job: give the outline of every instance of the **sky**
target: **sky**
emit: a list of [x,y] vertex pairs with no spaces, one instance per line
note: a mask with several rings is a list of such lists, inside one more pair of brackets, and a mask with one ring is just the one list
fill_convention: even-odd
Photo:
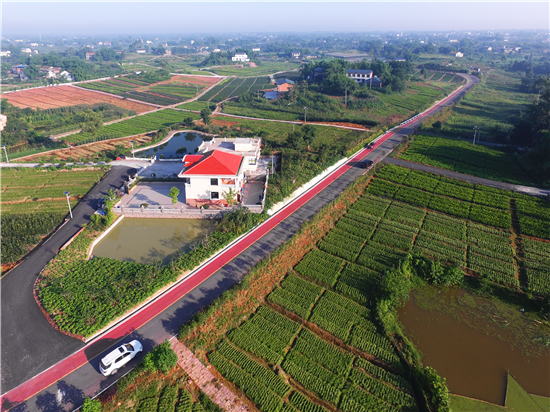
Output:
[[10,0],[2,0],[2,36],[7,37],[17,35],[83,35],[182,34],[238,32],[359,32],[479,30],[550,29],[550,2],[444,2],[369,2],[275,2],[259,1],[238,3],[234,2],[111,2],[97,1],[91,2],[63,1],[59,2]]

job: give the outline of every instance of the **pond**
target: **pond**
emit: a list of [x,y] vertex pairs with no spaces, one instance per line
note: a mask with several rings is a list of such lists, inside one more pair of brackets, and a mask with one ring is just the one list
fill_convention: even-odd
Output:
[[163,265],[167,264],[177,252],[188,252],[195,243],[215,228],[216,221],[205,219],[201,219],[125,218],[94,247],[92,254],[96,256],[112,258],[124,261],[132,261],[149,264],[155,261],[161,261]]
[[186,154],[194,154],[202,142],[211,140],[211,138],[206,136],[201,136],[200,134],[189,132],[175,134],[170,140],[158,146],[146,150],[140,151],[135,153],[136,157],[149,157],[156,155],[157,159],[164,158],[181,158]]
[[441,377],[446,378],[450,392],[456,394],[482,400],[504,406],[507,371],[511,373],[528,393],[544,396],[550,396],[550,348],[544,343],[548,341],[548,327],[538,324],[520,312],[519,308],[507,305],[495,299],[490,300],[477,297],[464,290],[432,287],[426,287],[412,293],[410,300],[399,311],[399,319],[405,328],[405,333],[412,341],[423,355],[423,365],[435,368]]

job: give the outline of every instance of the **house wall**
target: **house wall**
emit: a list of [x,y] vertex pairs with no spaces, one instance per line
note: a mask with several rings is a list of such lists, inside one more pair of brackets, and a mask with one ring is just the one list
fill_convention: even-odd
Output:
[[[186,200],[193,199],[210,200],[212,192],[219,192],[219,199],[223,199],[223,193],[227,191],[231,188],[236,192],[239,193],[242,180],[242,176],[238,177],[232,176],[220,176],[216,177],[210,176],[196,176],[198,177],[191,176],[185,186],[186,193],[185,191]],[[234,179],[235,184],[223,184],[221,179]],[[211,178],[218,178],[218,185],[211,185]]]

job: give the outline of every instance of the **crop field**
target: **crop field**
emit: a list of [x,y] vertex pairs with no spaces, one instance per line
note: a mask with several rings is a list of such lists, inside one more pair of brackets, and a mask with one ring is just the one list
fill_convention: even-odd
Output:
[[64,192],[69,189],[71,196],[71,206],[78,204],[78,199],[84,195],[100,180],[104,173],[102,169],[88,170],[71,170],[59,171],[28,169],[20,170],[7,168],[2,170],[0,201],[2,217],[2,263],[12,262],[16,261],[29,251],[44,236],[61,223],[68,211],[68,206]]
[[[348,213],[357,213],[359,217],[371,221],[382,216],[395,219],[402,225],[419,228],[417,234],[403,227],[390,229],[381,234],[374,233],[370,241],[384,240],[383,244],[402,251],[413,251],[459,265],[499,283],[518,286],[518,267],[522,265],[527,276],[527,287],[535,293],[544,294],[550,292],[550,276],[543,256],[548,253],[550,243],[526,237],[530,236],[550,240],[550,203],[538,198],[483,186],[391,165],[385,165],[377,174],[367,189],[367,196],[376,195],[376,202],[363,200],[357,202]],[[522,262],[516,255],[512,241],[514,234],[511,228],[512,210],[518,215],[519,231],[515,236],[522,235],[525,258]],[[390,208],[396,205],[396,200],[407,203],[408,209],[401,205],[399,213],[390,213]],[[420,223],[420,215],[427,209],[426,217]],[[377,231],[384,229],[379,221]],[[353,227],[350,221],[346,226],[348,230]],[[357,261],[361,263],[361,253]]]
[[200,111],[205,108],[209,108],[212,112],[215,108],[217,106],[213,103],[197,100],[189,102],[177,106],[177,108],[187,110],[196,111]]
[[209,87],[217,83],[221,79],[213,77],[206,77],[177,75],[166,81],[151,83],[147,80],[139,76],[133,75],[122,77],[96,82],[82,84],[81,86],[90,89],[118,95],[125,98],[130,98],[158,105],[171,105],[192,98]]
[[215,103],[219,102],[233,96],[238,96],[248,92],[255,93],[259,90],[261,90],[270,86],[269,77],[251,77],[249,78],[234,78],[226,80],[224,83],[218,85],[199,98],[200,101],[211,101]]
[[[292,124],[275,122],[235,118],[220,116],[215,116],[212,121],[221,120],[227,120],[227,124],[234,128],[239,128],[243,135],[248,134],[252,134],[257,135],[262,133],[264,139],[275,145],[282,144],[285,140],[287,135],[292,132],[294,128],[298,129],[299,125],[294,127]],[[345,151],[354,146],[365,138],[365,132],[315,125],[311,125],[316,129],[317,135],[314,145],[312,147],[316,148],[324,144],[331,145],[337,145],[339,150]]]
[[510,73],[498,72],[488,73],[484,84],[478,86],[464,96],[455,107],[451,116],[443,125],[442,132],[471,139],[473,135],[473,127],[478,125],[481,129],[481,140],[490,141],[496,137],[504,136],[512,129],[513,123],[532,101],[532,95],[519,93],[520,78],[511,76]]
[[157,130],[164,126],[175,124],[181,122],[190,117],[195,120],[199,118],[199,115],[193,113],[181,111],[173,109],[165,109],[160,111],[149,113],[144,115],[105,126],[95,135],[91,133],[80,133],[67,136],[64,140],[70,143],[80,144],[95,141],[110,139],[127,136],[135,135]]
[[82,104],[109,103],[119,107],[141,113],[153,110],[153,106],[127,100],[94,92],[71,86],[59,86],[46,88],[25,90],[4,94],[0,96],[7,99],[9,103],[21,108],[44,109],[72,106]]
[[[251,318],[229,333],[208,356],[209,361],[225,378],[238,386],[263,412],[328,412],[323,404],[346,412],[415,410],[416,406],[410,384],[404,376],[400,361],[388,339],[378,331],[369,309],[340,293],[330,280],[319,281],[324,273],[336,277],[342,269],[344,260],[314,249],[297,267],[301,274],[291,272],[267,298],[268,303],[258,308]],[[352,272],[358,266],[347,263],[345,269],[348,277],[364,274]]]
[[458,139],[423,135],[418,135],[409,145],[407,149],[398,156],[399,158],[457,172],[510,183],[532,185],[532,183],[521,169],[513,156],[498,149],[480,145],[474,145],[470,142]]
[[221,67],[212,68],[207,70],[223,76],[257,76],[266,75],[285,70],[299,69],[301,63],[292,61],[280,62],[275,62],[263,61],[260,66],[252,67],[237,67],[229,65]]

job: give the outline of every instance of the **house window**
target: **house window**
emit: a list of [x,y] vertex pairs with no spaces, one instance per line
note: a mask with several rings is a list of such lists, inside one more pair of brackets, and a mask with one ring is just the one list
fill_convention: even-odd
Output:
[[218,186],[218,179],[216,178],[212,178],[211,181],[210,185],[211,184],[213,186]]
[[248,160],[248,164],[251,165],[256,165],[257,160],[254,156],[254,158],[249,158]]
[[211,192],[211,200],[218,200],[219,198],[219,192]]

